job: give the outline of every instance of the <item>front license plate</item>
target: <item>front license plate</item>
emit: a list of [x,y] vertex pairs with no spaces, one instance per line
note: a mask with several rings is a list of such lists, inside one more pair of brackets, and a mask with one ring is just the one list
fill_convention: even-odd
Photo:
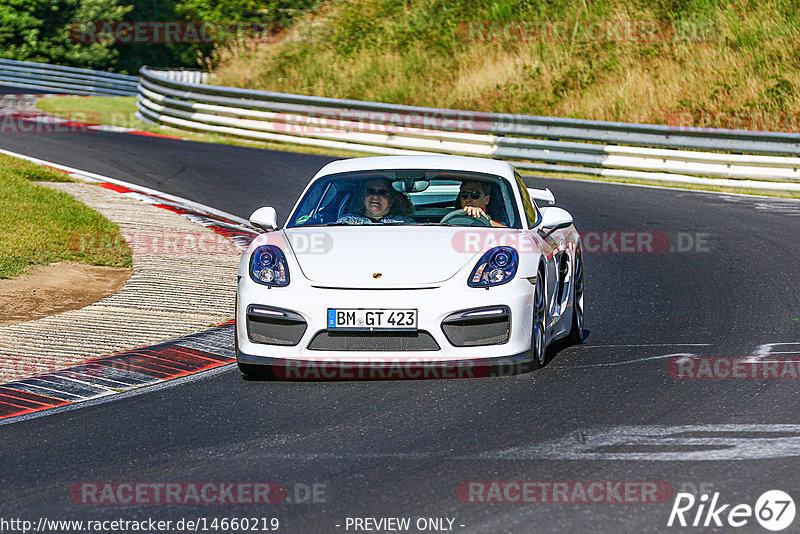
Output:
[[417,330],[417,309],[328,309],[328,318],[327,323],[328,329],[371,330]]

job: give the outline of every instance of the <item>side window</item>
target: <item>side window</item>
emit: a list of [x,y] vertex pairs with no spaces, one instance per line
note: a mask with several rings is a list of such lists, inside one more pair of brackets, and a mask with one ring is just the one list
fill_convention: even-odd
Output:
[[307,224],[318,224],[328,222],[331,216],[336,217],[335,213],[336,207],[333,201],[337,198],[338,189],[333,181],[326,182],[322,180],[313,185],[304,198],[301,205],[297,209],[294,222],[287,227],[297,226]]
[[324,195],[318,207],[318,211],[326,211],[332,201],[336,198],[338,191],[335,183],[331,182]]
[[531,200],[526,187],[519,173],[515,171],[515,176],[520,193],[525,214],[530,228],[533,228],[539,221],[541,216],[538,210]]
[[323,193],[323,186],[321,182],[316,182],[307,193],[302,202],[294,214],[295,218],[288,226],[291,227],[304,224],[308,222]]

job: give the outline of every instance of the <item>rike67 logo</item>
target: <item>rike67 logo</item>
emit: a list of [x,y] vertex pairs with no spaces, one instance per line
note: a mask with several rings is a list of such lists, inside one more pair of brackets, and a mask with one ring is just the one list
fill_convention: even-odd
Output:
[[733,505],[720,502],[720,492],[715,492],[709,500],[709,494],[702,494],[698,499],[692,493],[678,493],[672,507],[667,526],[696,527],[721,527],[725,526],[737,528],[750,524],[754,518],[761,527],[773,531],[781,531],[791,525],[795,517],[796,511],[794,500],[785,492],[780,490],[771,490],[762,494],[757,500],[753,508],[748,504],[741,504]]

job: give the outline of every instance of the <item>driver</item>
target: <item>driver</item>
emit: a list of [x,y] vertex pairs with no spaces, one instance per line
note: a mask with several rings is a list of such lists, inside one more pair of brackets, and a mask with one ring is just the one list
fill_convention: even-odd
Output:
[[341,216],[337,222],[347,224],[357,224],[412,223],[413,219],[409,217],[413,207],[408,197],[393,188],[390,180],[383,178],[377,178],[364,182],[355,198],[356,204],[353,213]]
[[458,198],[460,208],[464,210],[468,215],[476,218],[483,217],[489,219],[492,227],[506,227],[506,226],[494,220],[487,214],[486,209],[490,199],[489,193],[491,189],[491,183],[473,180],[463,181],[460,187]]

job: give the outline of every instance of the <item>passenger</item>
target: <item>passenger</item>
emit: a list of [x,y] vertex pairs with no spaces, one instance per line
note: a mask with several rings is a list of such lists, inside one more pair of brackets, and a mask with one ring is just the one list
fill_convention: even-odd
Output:
[[492,219],[486,211],[490,198],[491,184],[487,182],[483,182],[474,180],[468,180],[461,183],[458,198],[459,205],[469,216],[476,217],[486,217],[490,222],[492,227],[506,227],[506,226]]
[[390,180],[383,178],[365,180],[356,199],[362,199],[354,204],[353,213],[341,216],[336,222],[347,224],[372,224],[413,223],[413,219],[409,216],[413,209],[413,205],[406,195],[395,190],[392,186]]

